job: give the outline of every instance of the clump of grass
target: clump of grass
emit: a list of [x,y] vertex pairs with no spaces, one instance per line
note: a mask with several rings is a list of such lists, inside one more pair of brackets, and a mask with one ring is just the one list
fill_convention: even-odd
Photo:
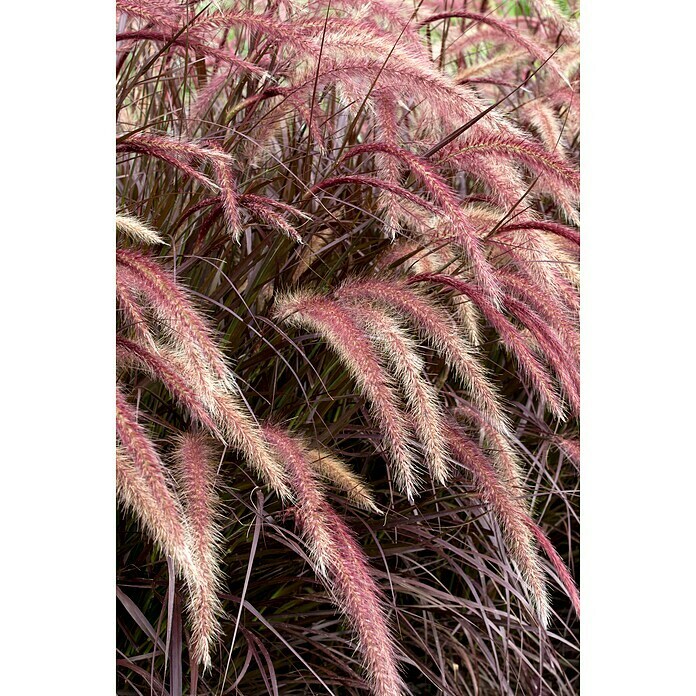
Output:
[[549,0],[491,5],[483,0],[453,8],[434,0],[415,5],[395,0],[203,4],[185,0],[117,0],[117,197],[117,480],[123,508],[119,525],[119,682],[124,691],[168,688],[169,693],[329,693],[576,694],[578,684],[577,499],[579,388],[578,13]]

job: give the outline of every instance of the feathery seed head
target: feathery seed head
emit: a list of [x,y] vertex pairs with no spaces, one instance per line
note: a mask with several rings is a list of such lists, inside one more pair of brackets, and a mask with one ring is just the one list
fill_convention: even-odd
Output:
[[153,230],[140,220],[134,216],[123,214],[116,214],[116,230],[124,234],[133,240],[147,244],[164,244],[164,242],[157,232]]
[[350,371],[358,386],[370,405],[372,412],[380,427],[388,457],[394,467],[394,477],[398,488],[412,501],[418,486],[418,474],[413,452],[408,441],[408,425],[399,408],[399,399],[392,380],[381,364],[368,336],[347,307],[329,298],[307,292],[300,292],[287,295],[278,299],[275,306],[275,316],[291,324],[317,331],[332,348]]
[[117,482],[120,496],[126,507],[133,511],[154,541],[160,546],[164,553],[172,558],[178,571],[189,584],[197,583],[197,571],[191,554],[189,534],[183,515],[181,505],[167,477],[165,467],[143,427],[138,421],[135,409],[126,399],[122,391],[117,386],[116,397],[116,431],[121,447],[117,452]]
[[180,436],[175,454],[177,478],[184,502],[184,511],[190,533],[192,552],[199,580],[191,592],[189,610],[192,627],[192,658],[208,669],[211,665],[210,651],[215,640],[221,633],[219,618],[223,613],[218,592],[222,584],[222,572],[220,566],[220,552],[221,534],[219,526],[219,500],[215,491],[217,462],[208,438],[199,433],[188,433]]
[[325,478],[346,494],[351,502],[363,509],[378,514],[382,512],[375,502],[371,491],[361,478],[354,473],[345,463],[327,451],[314,449],[310,453],[310,459],[313,467]]
[[264,433],[270,444],[288,469],[298,504],[298,519],[304,536],[315,560],[321,575],[327,583],[335,602],[354,629],[368,678],[375,696],[401,696],[406,689],[398,672],[394,642],[388,626],[378,586],[372,577],[367,559],[348,526],[327,502],[311,461],[312,456],[302,441],[272,426],[264,426]]
[[528,523],[528,516],[521,502],[500,479],[476,444],[452,421],[447,424],[447,435],[454,457],[471,472],[474,477],[477,490],[484,502],[489,505],[493,514],[500,524],[509,553],[519,569],[523,581],[536,608],[540,623],[545,628],[548,624],[550,611],[545,578],[538,557],[533,536]]
[[337,293],[341,300],[359,302],[373,302],[385,305],[409,321],[425,340],[446,359],[468,390],[472,400],[503,433],[508,430],[507,419],[499,397],[480,364],[474,349],[467,343],[450,315],[443,308],[402,281],[369,280],[347,281]]
[[414,343],[395,319],[391,316],[368,305],[362,305],[358,307],[351,307],[350,312],[355,319],[368,330],[369,337],[386,362],[390,365],[402,387],[402,391],[413,421],[413,427],[423,446],[426,463],[433,479],[442,486],[447,482],[449,471],[447,460],[447,446],[442,436],[443,426],[443,416],[437,393],[432,384],[425,375],[425,365],[418,353]]
[[441,284],[451,288],[475,302],[491,325],[495,328],[503,344],[516,358],[525,377],[541,399],[560,420],[565,419],[565,411],[562,403],[557,394],[551,378],[546,369],[534,354],[521,331],[516,327],[494,306],[487,300],[482,292],[475,286],[453,277],[440,274],[424,274],[410,278],[410,282],[428,281]]

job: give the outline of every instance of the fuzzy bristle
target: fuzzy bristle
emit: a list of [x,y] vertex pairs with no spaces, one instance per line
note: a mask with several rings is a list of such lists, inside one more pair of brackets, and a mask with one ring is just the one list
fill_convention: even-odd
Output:
[[347,495],[349,500],[357,506],[365,510],[377,513],[381,512],[375,501],[371,491],[363,480],[358,476],[342,461],[328,451],[315,449],[310,452],[311,465],[326,479]]
[[450,422],[447,426],[447,434],[450,446],[455,458],[473,473],[477,490],[500,524],[509,553],[519,569],[521,577],[535,606],[540,623],[544,627],[548,625],[550,613],[548,594],[543,570],[540,564],[535,545],[535,540],[528,523],[528,516],[523,505],[499,477],[476,444],[454,423]]
[[124,234],[131,239],[145,244],[152,245],[163,244],[164,240],[160,237],[158,233],[136,217],[130,215],[120,214],[116,214],[116,230]]
[[320,333],[341,358],[369,402],[376,419],[380,424],[388,455],[394,467],[394,477],[398,488],[412,500],[419,487],[419,478],[413,451],[409,444],[407,423],[398,406],[399,399],[392,380],[382,367],[366,333],[347,309],[334,300],[310,293],[295,293],[277,299],[274,314],[288,323],[310,328]]
[[[252,416],[241,400],[235,380],[225,361],[224,355],[213,339],[212,333],[179,284],[151,259],[139,253],[120,250],[118,255],[117,276],[122,275],[125,287],[145,298],[164,326],[167,345],[159,353],[145,352],[144,348],[137,349],[139,361],[147,363],[152,374],[173,388],[174,395],[185,403],[192,415],[216,434],[221,434],[225,442],[241,450],[249,463],[271,488],[284,498],[290,497],[282,468],[270,454]],[[166,357],[161,361],[162,351],[166,351]]]
[[433,479],[440,485],[446,484],[449,476],[449,466],[447,462],[447,446],[442,436],[443,424],[443,414],[436,391],[425,375],[425,365],[418,353],[414,343],[395,319],[385,313],[365,305],[351,308],[351,315],[366,328],[372,342],[392,369],[401,386],[403,395],[413,420],[413,427],[422,444],[426,463]]
[[188,433],[181,436],[175,453],[177,482],[183,498],[184,512],[190,532],[193,559],[197,569],[198,582],[191,593],[189,611],[192,627],[192,658],[208,669],[211,665],[211,649],[214,642],[221,633],[219,618],[223,612],[218,593],[222,585],[222,572],[220,566],[220,549],[221,541],[219,501],[216,491],[216,477],[217,459],[208,439],[200,433]]
[[116,398],[116,430],[121,449],[117,453],[117,481],[119,494],[126,507],[134,512],[144,527],[166,555],[172,558],[179,573],[193,586],[197,581],[197,571],[191,553],[189,535],[180,502],[171,484],[164,465],[145,429],[138,421],[136,411],[117,387]]
[[371,574],[368,561],[348,526],[327,502],[311,462],[311,454],[301,440],[274,427],[266,426],[264,432],[269,442],[288,469],[298,503],[296,508],[297,520],[321,575],[325,578],[335,603],[354,628],[368,679],[375,696],[399,696],[406,691],[399,673],[394,642],[386,618],[379,589]]
[[466,385],[472,400],[490,419],[493,424],[504,432],[508,429],[507,420],[500,399],[481,366],[474,350],[464,339],[452,318],[445,310],[402,281],[360,280],[345,283],[338,292],[338,296],[346,300],[375,302],[389,307],[410,322],[423,338],[451,364],[460,380]]
[[515,326],[495,307],[488,301],[480,290],[473,285],[456,278],[439,274],[423,274],[410,278],[412,282],[426,281],[441,284],[451,288],[464,295],[476,303],[486,318],[497,331],[504,346],[515,356],[529,383],[535,390],[540,398],[559,419],[564,420],[566,416],[563,404],[558,395],[548,371],[535,355],[521,331]]

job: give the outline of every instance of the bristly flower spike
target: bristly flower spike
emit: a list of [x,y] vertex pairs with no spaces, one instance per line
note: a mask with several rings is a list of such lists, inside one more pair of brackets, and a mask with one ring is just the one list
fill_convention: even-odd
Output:
[[371,574],[368,561],[347,525],[327,502],[311,462],[311,454],[301,440],[285,433],[276,427],[266,426],[264,432],[269,442],[290,473],[292,486],[297,499],[297,520],[321,575],[325,580],[336,605],[350,622],[355,632],[369,682],[374,696],[402,696],[406,691],[398,670],[395,644],[388,626],[379,588]]
[[160,237],[158,233],[136,217],[124,214],[118,214],[116,217],[116,230],[122,233],[131,239],[149,245],[153,245],[164,244],[164,240]]
[[[133,250],[118,250],[117,279],[134,294],[142,295],[159,319],[167,340],[166,355],[170,375],[166,375],[164,369],[159,369],[155,376],[176,388],[173,393],[181,400],[183,396],[192,396],[185,401],[193,416],[209,428],[209,423],[202,418],[201,404],[218,427],[215,432],[221,433],[227,443],[240,449],[250,464],[280,496],[286,498],[290,496],[282,468],[271,455],[249,411],[242,402],[235,380],[220,349],[213,339],[212,333],[189,299],[182,287],[155,261]],[[150,371],[158,354],[150,352]],[[141,363],[146,356],[141,349],[139,357]]]
[[166,474],[165,467],[143,427],[138,421],[135,409],[127,400],[121,389],[116,390],[116,430],[120,445],[117,455],[117,481],[119,494],[125,506],[134,512],[151,537],[174,562],[177,570],[191,587],[198,582],[196,566],[191,553],[189,534],[184,518],[180,502]]
[[536,608],[540,623],[544,628],[548,625],[550,610],[545,578],[536,550],[534,537],[527,522],[528,516],[521,502],[500,479],[478,447],[453,421],[447,425],[447,435],[454,458],[471,471],[475,479],[476,487],[483,501],[490,506],[492,512],[500,523],[508,550],[517,567],[533,602]]
[[473,348],[465,341],[451,316],[442,308],[402,281],[362,279],[347,281],[335,293],[344,301],[378,303],[386,306],[408,320],[425,340],[446,359],[468,390],[471,400],[489,419],[492,425],[505,434],[509,429],[508,420],[498,395],[486,375]]
[[409,500],[413,499],[419,487],[419,479],[413,451],[408,442],[409,428],[398,406],[399,398],[391,379],[382,367],[366,333],[355,320],[347,309],[334,300],[307,292],[289,294],[276,300],[274,315],[287,323],[317,331],[336,352],[347,367],[368,401],[374,416],[380,425],[385,442],[387,455],[394,467],[394,476],[398,489],[404,492]]
[[219,618],[224,613],[218,594],[222,586],[220,560],[221,532],[219,522],[219,500],[215,490],[217,461],[208,439],[202,433],[187,433],[180,437],[175,452],[176,476],[184,504],[184,512],[190,533],[193,558],[197,569],[198,582],[191,592],[189,610],[192,627],[192,658],[209,669],[212,665],[210,651],[215,640],[221,633]]
[[564,420],[566,416],[562,402],[557,394],[550,376],[547,371],[534,354],[519,329],[512,324],[499,310],[489,303],[482,292],[471,284],[454,277],[440,274],[422,274],[408,279],[413,283],[423,281],[442,284],[449,287],[473,300],[481,310],[486,318],[497,331],[505,347],[515,356],[529,383],[534,389],[541,399],[560,420]]
[[415,345],[397,321],[386,313],[369,306],[363,305],[359,307],[349,307],[353,318],[367,329],[371,340],[384,359],[391,367],[401,385],[403,395],[413,419],[413,427],[423,447],[425,461],[433,479],[440,485],[446,484],[449,477],[449,466],[447,460],[447,445],[443,437],[443,415],[437,393],[425,375],[425,365],[418,353]]
[[379,514],[382,512],[376,503],[372,493],[364,481],[349,468],[347,464],[326,450],[313,449],[310,454],[310,462],[319,474],[347,495],[348,499],[357,506],[367,511]]

